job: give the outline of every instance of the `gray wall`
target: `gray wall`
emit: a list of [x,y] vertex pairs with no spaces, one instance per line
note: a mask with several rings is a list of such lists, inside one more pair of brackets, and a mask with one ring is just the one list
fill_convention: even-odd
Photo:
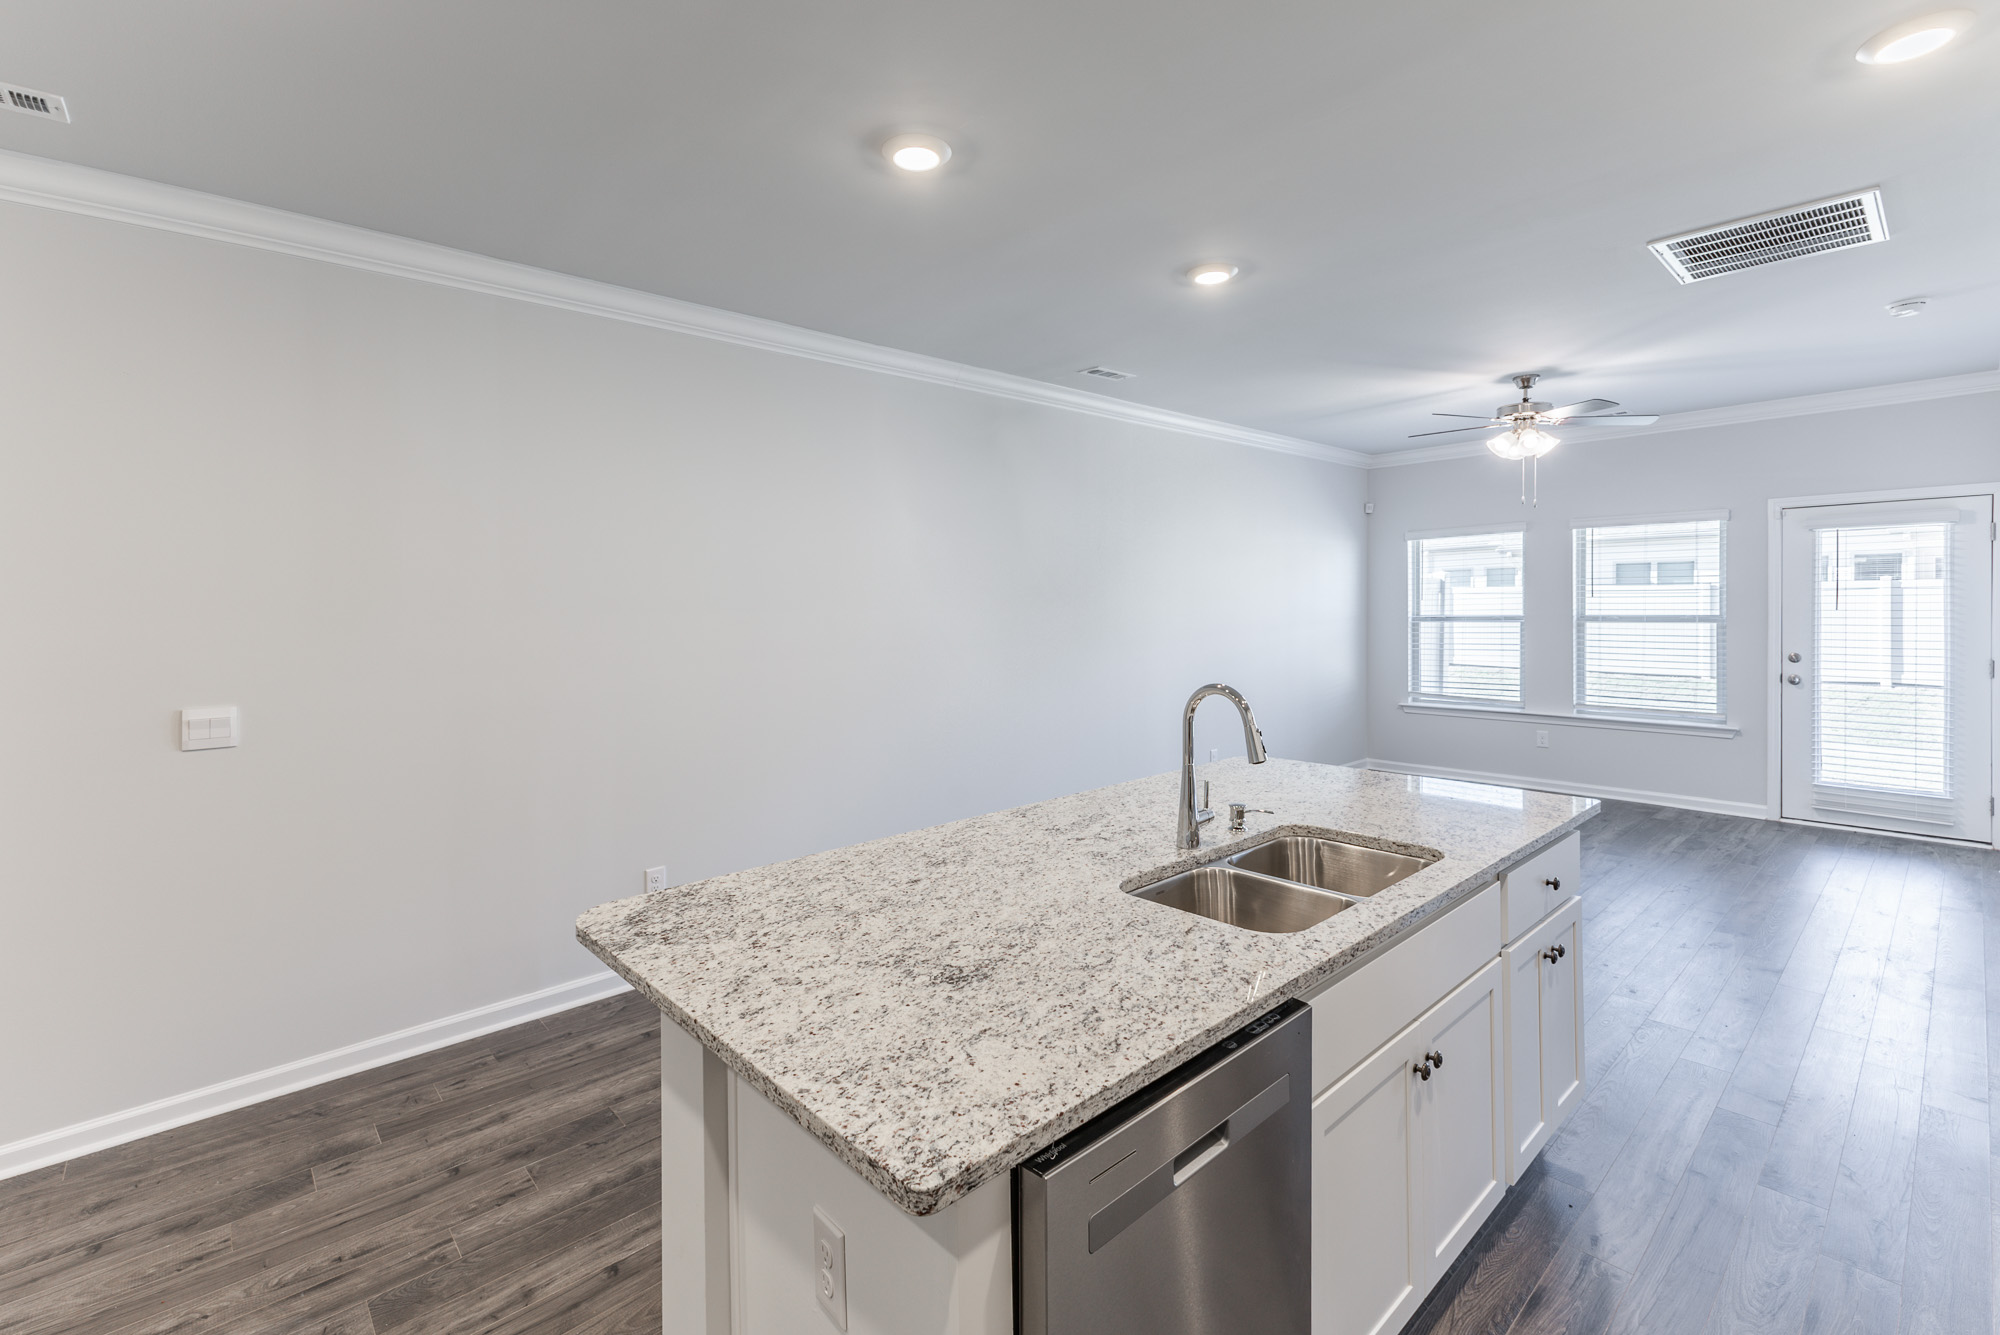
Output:
[[[1163,770],[1177,762],[1177,711],[1191,687],[1219,677],[1254,700],[1275,754],[1339,763],[1362,756],[1363,473],[1342,467],[103,221],[0,205],[6,428],[0,435],[0,684],[15,710],[0,793],[0,1144],[593,973],[570,928],[583,907],[636,892],[648,864],[687,880]],[[184,755],[175,748],[175,710],[228,702],[244,710],[242,748]],[[1220,705],[1201,745],[1241,749]]]
[[[1766,800],[1767,500],[1784,497],[2000,481],[2000,394],[1991,394],[1645,436],[1622,442],[1565,444],[1542,462],[1538,506],[1520,506],[1517,467],[1489,457],[1380,469],[1370,472],[1369,757],[1400,765],[1516,777],[1547,787],[1662,794],[1724,809],[1763,808]],[[1571,520],[1584,518],[1727,509],[1727,632],[1729,719],[1743,731],[1733,739],[1646,734],[1532,720],[1490,720],[1405,714],[1397,706],[1407,698],[1407,532],[1527,520],[1523,683],[1528,709],[1562,711],[1571,708],[1572,641]],[[1548,750],[1534,747],[1536,728],[1552,731]]]

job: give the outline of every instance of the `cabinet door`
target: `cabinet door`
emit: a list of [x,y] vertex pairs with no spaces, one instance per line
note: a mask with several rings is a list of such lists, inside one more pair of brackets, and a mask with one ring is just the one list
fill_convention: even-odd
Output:
[[1581,900],[1571,896],[1557,911],[1503,952],[1504,988],[1507,1156],[1508,1182],[1517,1182],[1581,1096],[1582,1018],[1579,1002],[1580,966],[1577,956]]
[[1505,1034],[1507,1170],[1509,1184],[1516,1182],[1548,1140],[1552,1130],[1544,1111],[1544,1086],[1541,1063],[1542,1038],[1540,933],[1534,931],[1502,952]]
[[1426,1287],[1440,1276],[1496,1206],[1506,1187],[1504,1075],[1499,1062],[1504,1049],[1501,1025],[1502,960],[1497,957],[1417,1022],[1414,1061],[1432,1066],[1431,1078],[1410,1083],[1413,1107],[1411,1122],[1422,1274]]
[[1537,956],[1540,972],[1540,1055],[1543,1114],[1551,1135],[1582,1100],[1585,1093],[1584,1019],[1581,1006],[1580,899],[1572,898],[1553,915],[1550,946]]
[[1312,1111],[1312,1335],[1391,1335],[1407,1321],[1428,1286],[1417,1252],[1411,1154],[1412,1030],[1393,1039],[1319,1098]]

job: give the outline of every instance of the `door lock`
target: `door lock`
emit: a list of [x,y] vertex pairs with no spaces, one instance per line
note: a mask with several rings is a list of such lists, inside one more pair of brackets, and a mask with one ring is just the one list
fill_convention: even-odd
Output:
[[1796,664],[1801,661],[1801,654],[1795,651],[1787,654],[1787,661]]

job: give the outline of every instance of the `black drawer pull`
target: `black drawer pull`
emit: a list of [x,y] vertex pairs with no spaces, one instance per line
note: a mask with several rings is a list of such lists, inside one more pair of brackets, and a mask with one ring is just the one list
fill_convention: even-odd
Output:
[[1559,892],[1561,888],[1561,882],[1559,877],[1551,877],[1545,879],[1544,884],[1553,890]]

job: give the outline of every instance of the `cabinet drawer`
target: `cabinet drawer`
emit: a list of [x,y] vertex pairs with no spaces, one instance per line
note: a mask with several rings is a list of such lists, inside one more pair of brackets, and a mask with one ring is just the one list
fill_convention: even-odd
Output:
[[1314,1008],[1312,1078],[1314,1093],[1323,1091],[1492,959],[1503,945],[1500,886],[1480,890],[1433,922],[1305,1000]]
[[1542,920],[1548,913],[1580,890],[1580,835],[1573,834],[1538,853],[1504,875],[1501,882],[1505,923],[1503,940],[1511,942]]

